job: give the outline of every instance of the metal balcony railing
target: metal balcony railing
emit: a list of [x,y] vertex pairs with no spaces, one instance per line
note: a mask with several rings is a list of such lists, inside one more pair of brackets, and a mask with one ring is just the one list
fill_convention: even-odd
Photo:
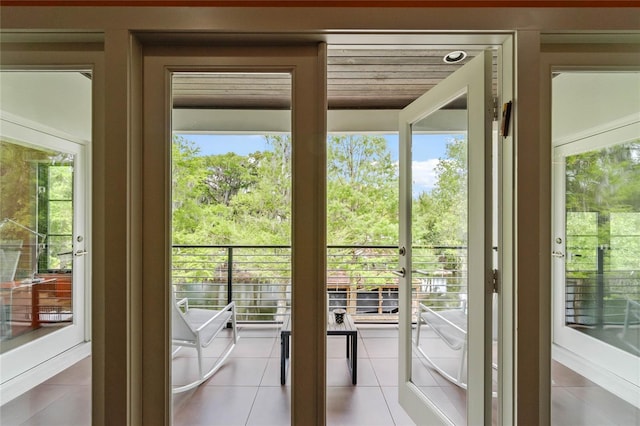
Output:
[[[568,252],[572,255],[566,266],[565,293],[565,324],[570,325],[596,327],[601,328],[608,325],[621,325],[628,321],[626,310],[629,299],[636,302],[640,300],[640,270],[625,268],[621,266],[637,265],[638,252],[629,250],[623,255],[632,262],[616,262],[616,258],[612,258],[612,248],[603,245],[588,247],[569,247]],[[615,253],[617,257],[621,257],[619,253]],[[634,320],[634,324],[639,323]]]
[[[291,246],[207,245],[174,245],[172,252],[172,282],[177,298],[189,298],[189,306],[218,308],[232,301],[236,302],[239,322],[281,322],[284,316],[289,314],[291,301]],[[398,268],[398,250],[396,246],[343,246],[327,246],[327,295],[330,308],[344,308],[358,321],[370,321],[374,322],[397,321],[398,301],[398,278],[392,272]],[[413,246],[413,289],[414,309],[419,301],[437,307],[459,307],[466,298],[467,284],[467,247],[433,246]]]

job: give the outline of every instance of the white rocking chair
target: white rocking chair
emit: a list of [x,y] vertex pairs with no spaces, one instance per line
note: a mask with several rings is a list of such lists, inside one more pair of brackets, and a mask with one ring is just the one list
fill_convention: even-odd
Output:
[[[173,393],[178,393],[195,388],[211,377],[222,365],[236,345],[238,339],[236,321],[235,301],[230,303],[220,310],[214,310],[194,308],[189,308],[188,299],[184,298],[173,304],[172,313],[172,342],[176,349],[171,353],[174,357],[182,347],[191,347],[196,349],[198,358],[199,378],[191,383],[173,388]],[[222,355],[208,371],[204,371],[202,350],[209,345],[230,320],[231,321],[233,337],[233,341]]]
[[640,322],[640,303],[631,299],[631,298],[627,296],[627,300],[625,312],[625,318],[622,332],[618,334],[619,338],[637,353],[640,353],[640,348],[637,344],[637,338],[633,339],[633,335],[637,336],[637,331],[632,328]]
[[[431,366],[441,375],[456,385],[467,390],[467,373],[466,369],[467,353],[467,331],[468,327],[467,308],[467,300],[462,300],[459,308],[453,308],[436,311],[420,303],[416,335],[416,348]],[[461,351],[460,359],[457,371],[454,375],[449,373],[432,360],[420,346],[420,342],[421,326],[424,324],[429,326],[446,344],[450,349]],[[493,294],[492,313],[494,326],[492,332],[494,342],[497,338],[497,327],[498,311],[497,294]],[[492,368],[497,370],[497,365],[492,362]],[[493,396],[496,397],[498,393],[492,392]]]
[[[416,337],[415,345],[417,349],[431,366],[441,375],[456,385],[464,389],[467,389],[466,376],[467,340],[467,321],[466,304],[463,300],[461,308],[450,309],[439,311],[435,311],[421,303],[419,304],[420,310],[418,318]],[[453,350],[460,350],[461,354],[457,372],[455,376],[446,371],[430,358],[424,350],[420,347],[420,339],[422,324],[427,325]]]

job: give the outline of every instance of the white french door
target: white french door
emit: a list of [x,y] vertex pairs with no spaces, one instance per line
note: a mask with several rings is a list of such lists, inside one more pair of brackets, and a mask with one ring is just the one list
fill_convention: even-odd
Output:
[[[402,406],[417,424],[490,424],[492,395],[491,318],[491,261],[491,113],[492,108],[491,81],[492,53],[485,51],[404,109],[399,116],[400,146],[400,311],[399,399]],[[445,240],[435,246],[424,242],[425,225],[414,220],[412,211],[423,207],[421,194],[412,178],[413,153],[423,134],[438,133],[448,135],[447,158],[440,161],[441,178],[449,181],[449,205],[437,205],[437,194],[431,194],[433,214],[440,216],[447,229],[439,231]],[[434,285],[436,275],[439,281]]]
[[[33,258],[28,269],[20,270],[20,264],[4,278],[2,293],[4,314],[0,381],[5,392],[15,379],[88,339],[86,311],[87,299],[86,285],[87,237],[85,230],[88,215],[86,179],[87,162],[85,145],[38,130],[37,126],[4,113],[1,121],[3,153],[18,152],[21,159],[6,167],[3,179],[9,179],[9,173],[26,178],[34,188],[21,192],[30,203],[29,215],[8,211],[3,212],[3,235],[16,235],[23,247],[19,258],[30,257],[24,246],[33,245]],[[28,387],[31,382],[27,380],[25,385],[19,384],[17,388]],[[11,199],[3,197],[2,203],[12,203]]]
[[[640,405],[638,390],[640,386],[640,349],[638,327],[640,312],[637,271],[639,267],[640,233],[638,226],[640,219],[638,197],[640,193],[638,163],[640,123],[636,121],[612,129],[602,130],[555,148],[553,165],[554,217],[553,252],[553,329],[554,357],[599,384],[637,406]],[[630,73],[617,75],[593,73],[595,77],[602,79],[628,80],[637,86],[640,79]],[[558,78],[585,78],[585,73],[570,75],[562,75]]]

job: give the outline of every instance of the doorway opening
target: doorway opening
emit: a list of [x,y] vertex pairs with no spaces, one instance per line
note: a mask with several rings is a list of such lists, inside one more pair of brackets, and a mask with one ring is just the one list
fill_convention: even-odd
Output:
[[[268,75],[262,81],[259,74],[200,72],[173,75],[173,101],[174,159],[173,164],[174,256],[172,284],[182,297],[197,296],[219,307],[235,299],[236,303],[260,300],[262,312],[239,313],[240,343],[218,372],[197,390],[174,397],[174,424],[180,424],[206,414],[193,408],[207,394],[213,398],[206,411],[220,403],[240,423],[275,415],[283,425],[290,420],[290,386],[286,357],[282,357],[281,344],[290,304],[290,283],[287,273],[279,275],[266,267],[287,259],[287,239],[266,237],[265,229],[287,228],[289,211],[277,212],[279,204],[265,201],[286,186],[287,171],[280,183],[269,181],[268,174],[284,170],[276,164],[260,169],[269,150],[245,148],[251,137],[262,144],[285,140],[290,124],[285,75]],[[327,336],[327,423],[410,421],[397,401],[398,373],[398,278],[393,273],[398,263],[398,174],[399,166],[398,111],[466,63],[448,64],[443,58],[461,46],[391,45],[329,45],[327,59],[328,110],[327,167],[327,329],[340,308],[356,332],[355,344],[347,336]],[[457,102],[443,108],[438,121],[422,127],[416,148],[423,152],[412,163],[417,181],[415,198],[426,204],[449,203],[451,215],[455,216],[455,199],[461,192],[445,186],[454,157],[464,161],[459,147],[465,103]],[[416,300],[433,299],[459,305],[464,298],[464,255],[460,255],[463,243],[454,239],[432,209],[416,222],[432,229],[424,236],[424,278],[416,287]],[[462,389],[422,363],[428,387],[437,387],[450,417],[464,419],[467,405],[448,401],[444,387],[455,393]],[[191,257],[188,269],[177,257],[203,249],[197,239],[206,234],[229,245],[217,255],[203,252]],[[283,251],[276,258],[243,260],[242,251],[255,250]],[[239,384],[247,388],[241,404],[230,404],[232,392],[219,397],[226,385],[237,393]],[[469,61],[487,46],[464,46]],[[255,222],[262,222],[263,230],[242,221],[253,211]],[[251,285],[251,295],[230,289]],[[352,351],[344,360],[345,337]],[[204,258],[219,265],[214,268],[201,262]],[[226,151],[211,151],[216,142]],[[174,359],[174,378],[180,372]],[[262,344],[246,351],[244,345]],[[195,261],[204,271],[196,272]],[[192,158],[180,164],[186,154]],[[345,407],[344,400],[356,401]],[[498,90],[495,79],[491,90]]]
[[[84,396],[90,380],[90,325],[90,274],[89,249],[91,245],[90,218],[90,163],[92,83],[90,70],[23,70],[1,70],[0,83],[3,98],[0,113],[0,278],[0,384],[3,408],[18,407],[31,396],[22,394],[29,389],[53,399],[60,395],[55,385],[61,383],[55,375],[80,360],[85,373],[81,385]],[[85,398],[76,418],[90,418],[90,399]],[[11,418],[46,418],[44,411]]]
[[[639,222],[640,218],[640,156],[639,122],[640,100],[639,96],[626,96],[640,88],[640,74],[636,71],[590,71],[584,68],[577,71],[567,70],[555,73],[552,80],[553,207],[553,357],[552,372],[557,372],[552,394],[553,405],[552,418],[561,421],[573,418],[575,422],[586,421],[586,415],[592,422],[633,422],[640,414],[639,388],[640,384],[640,284],[637,274],[639,268],[640,246]],[[592,400],[582,403],[575,395],[600,395],[614,402],[603,406]],[[570,411],[555,401],[574,401],[579,408]]]

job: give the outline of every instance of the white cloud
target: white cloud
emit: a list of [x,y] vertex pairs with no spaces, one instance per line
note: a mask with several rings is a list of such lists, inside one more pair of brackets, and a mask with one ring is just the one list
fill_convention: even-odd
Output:
[[430,159],[423,161],[412,161],[412,173],[414,189],[414,194],[426,191],[430,191],[434,186],[436,182],[436,178],[435,169],[440,160],[438,159]]

